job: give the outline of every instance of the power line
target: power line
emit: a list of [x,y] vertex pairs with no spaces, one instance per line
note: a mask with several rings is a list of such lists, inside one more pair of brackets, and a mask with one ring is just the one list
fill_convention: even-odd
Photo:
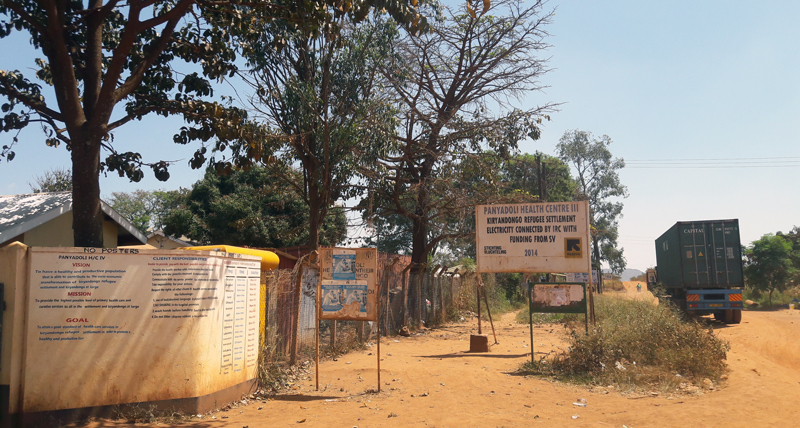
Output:
[[747,168],[787,168],[800,167],[800,163],[789,165],[734,165],[706,166],[700,165],[668,166],[660,166],[654,165],[636,166],[624,167],[627,169],[714,169]]
[[[630,160],[630,162],[669,161],[737,161],[767,160],[775,160],[796,159],[800,159],[800,157],[791,157],[784,156],[780,157],[769,157],[737,158],[688,158],[666,159],[640,159]],[[625,163],[629,162],[627,159]]]
[[652,169],[713,169],[736,168],[789,168],[800,167],[800,157],[794,156],[788,156],[786,157],[765,157],[743,158],[709,158],[705,159],[691,158],[665,159],[636,159],[626,160],[626,168],[639,169],[643,168]]

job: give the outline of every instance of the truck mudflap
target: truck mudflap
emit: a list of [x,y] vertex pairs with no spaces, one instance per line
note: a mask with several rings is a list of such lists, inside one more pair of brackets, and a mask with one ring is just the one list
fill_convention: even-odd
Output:
[[689,311],[702,311],[704,312],[726,310],[741,310],[743,306],[742,289],[697,289],[695,290],[686,290],[686,309]]

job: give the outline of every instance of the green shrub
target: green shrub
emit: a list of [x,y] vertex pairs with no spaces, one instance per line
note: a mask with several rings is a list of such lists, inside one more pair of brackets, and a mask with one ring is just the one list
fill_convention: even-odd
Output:
[[[794,287],[782,292],[776,291],[772,293],[772,306],[788,305],[795,298],[800,299],[800,287]],[[745,300],[750,300],[758,302],[759,307],[769,307],[769,298],[768,294],[749,287],[744,290],[743,296]]]

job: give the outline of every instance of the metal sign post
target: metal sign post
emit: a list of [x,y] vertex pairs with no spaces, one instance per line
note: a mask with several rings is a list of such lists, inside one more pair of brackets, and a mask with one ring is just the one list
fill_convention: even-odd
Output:
[[534,351],[533,328],[533,324],[532,319],[533,309],[531,296],[532,296],[533,285],[529,281],[528,285],[529,309],[529,325],[530,329],[531,349],[531,361],[532,365],[535,364],[534,357]]
[[[480,278],[480,273],[585,273],[591,271],[589,206],[587,201],[571,201],[567,202],[549,202],[489,205],[479,205],[475,207],[476,230],[476,270]],[[480,279],[477,290],[479,316],[478,325],[479,336],[483,332],[480,318],[481,306],[481,286]],[[535,284],[529,283],[529,296],[536,292]],[[530,317],[532,345],[533,347],[532,312]],[[588,301],[591,306],[593,301],[590,292]],[[537,307],[532,299],[530,309]],[[585,287],[582,301],[586,304]],[[588,276],[591,283],[591,272]]]
[[571,282],[569,283],[529,283],[529,318],[531,337],[531,360],[534,364],[534,348],[532,314],[534,310],[539,313],[583,313],[585,317],[586,332],[588,335],[589,305],[589,299],[587,299],[587,287],[586,283]]
[[[378,391],[380,391],[380,323],[379,318],[380,296],[380,285],[377,277],[378,255],[376,248],[320,248],[319,253],[320,274],[317,289],[317,367],[319,366],[319,324],[321,319],[335,320],[378,321]],[[319,390],[319,369],[317,369],[317,390]]]

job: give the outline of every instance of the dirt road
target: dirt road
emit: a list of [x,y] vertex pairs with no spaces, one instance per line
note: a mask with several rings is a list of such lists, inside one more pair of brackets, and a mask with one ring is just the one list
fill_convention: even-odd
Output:
[[[476,322],[470,321],[407,338],[389,338],[382,341],[381,392],[375,393],[377,378],[375,348],[353,353],[320,365],[320,392],[314,390],[314,371],[290,393],[263,402],[259,400],[225,411],[205,415],[199,420],[171,426],[199,428],[242,428],[295,426],[302,427],[506,427],[519,426],[630,427],[726,427],[797,426],[800,395],[800,311],[781,310],[769,312],[745,312],[741,324],[732,326],[716,325],[716,332],[732,344],[728,355],[729,379],[715,390],[699,395],[626,395],[601,388],[590,389],[519,376],[513,373],[523,362],[530,359],[529,326],[514,323],[511,313],[495,323],[499,343],[487,354],[468,354],[470,332],[475,334]],[[535,353],[549,352],[562,345],[563,326],[537,326],[534,330]],[[89,427],[115,427],[128,425],[110,421],[95,421]],[[581,398],[586,400],[586,408],[573,405]],[[645,297],[645,291],[638,293],[633,289],[634,298]]]

